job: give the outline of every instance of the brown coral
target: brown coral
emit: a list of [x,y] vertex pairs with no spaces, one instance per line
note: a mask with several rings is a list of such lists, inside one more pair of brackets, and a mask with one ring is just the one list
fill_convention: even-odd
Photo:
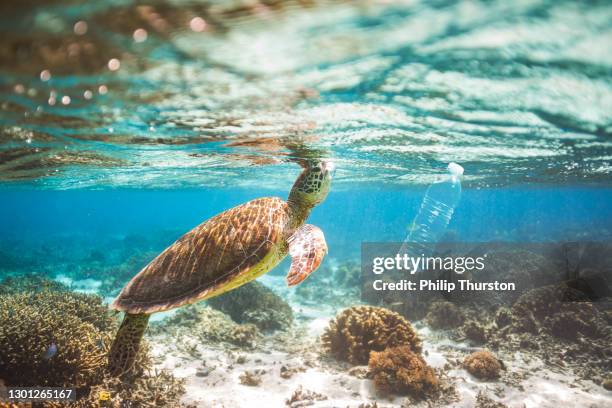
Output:
[[290,399],[286,399],[286,406],[293,408],[299,408],[311,405],[313,405],[315,401],[322,401],[327,400],[327,396],[310,390],[306,390],[300,385],[293,393]]
[[581,335],[593,339],[605,337],[609,331],[606,327],[607,323],[605,315],[598,310],[592,302],[587,301],[584,293],[569,286],[564,283],[531,290],[522,295],[512,307],[512,312],[514,316],[513,325],[513,330],[520,333],[527,332],[535,334],[542,330],[560,338],[576,342]]
[[[78,388],[85,387],[93,381],[97,375],[96,370],[105,358],[105,351],[99,344],[110,341],[110,333],[106,332],[111,322],[106,313],[106,308],[99,298],[67,292],[45,292],[35,293],[22,293],[0,296],[0,377],[10,381],[9,385],[32,386],[70,386]],[[57,347],[57,353],[45,357],[46,352],[52,343]]]
[[500,307],[497,311],[495,315],[495,322],[498,328],[503,328],[510,325],[513,322],[511,310],[505,307]]
[[438,388],[438,380],[432,368],[428,366],[422,357],[414,352],[407,346],[389,348],[381,352],[372,352],[370,356],[369,365],[370,373],[373,377],[376,388],[381,393],[392,393],[408,394],[414,397],[420,398],[432,393]]
[[169,333],[178,339],[184,336],[195,336],[205,344],[227,342],[245,348],[254,348],[261,335],[259,329],[253,324],[237,324],[228,316],[224,313],[202,304],[196,304],[181,308],[176,313],[159,323],[152,325],[151,330],[155,333]]
[[272,290],[257,281],[253,281],[236,289],[219,296],[211,298],[207,302],[210,306],[227,314],[235,321],[239,323],[250,323],[256,325],[259,330],[266,331],[271,331],[281,329],[285,329],[291,325],[293,321],[293,313],[289,304]]
[[248,371],[243,372],[239,377],[240,382],[242,385],[251,386],[258,386],[261,384],[262,380],[261,376],[264,372],[262,370],[250,371],[246,370]]
[[402,346],[408,346],[415,352],[419,353],[422,348],[420,339],[410,323],[399,314],[383,308],[368,306],[354,306],[339,313],[332,321],[322,336],[323,345],[328,352],[332,354],[335,358],[355,364],[367,364],[371,351],[382,351],[389,347]]
[[465,321],[465,317],[462,311],[453,303],[446,301],[438,301],[431,304],[425,319],[429,326],[435,329],[449,329],[458,327]]
[[484,350],[482,351],[478,351],[471,354],[465,358],[463,364],[465,369],[471,374],[480,379],[495,379],[500,376],[500,372],[503,367],[502,363],[489,351]]
[[475,321],[469,320],[462,326],[462,330],[466,338],[472,342],[472,343],[479,344],[485,343],[487,340],[487,336],[486,329],[479,323]]
[[[74,408],[97,406],[99,392],[103,390],[111,392],[112,398],[108,407],[118,407],[128,400],[135,406],[178,406],[180,397],[184,391],[182,380],[175,379],[171,374],[164,372],[149,373],[150,360],[146,343],[136,362],[138,374],[124,381],[109,376],[106,372],[108,347],[116,329],[116,323],[99,297],[65,291],[54,291],[44,290],[40,292],[26,292],[0,295],[0,377],[7,381],[7,386],[51,386],[77,388],[77,401],[68,405]],[[67,405],[46,401],[43,407],[58,407]],[[57,352],[53,354],[47,351],[51,342],[57,346]]]

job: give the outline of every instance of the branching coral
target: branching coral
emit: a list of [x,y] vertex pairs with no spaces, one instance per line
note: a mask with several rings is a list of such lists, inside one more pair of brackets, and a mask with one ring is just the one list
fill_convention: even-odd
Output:
[[354,306],[339,313],[331,322],[321,338],[325,349],[337,358],[355,364],[367,364],[371,351],[382,351],[388,347],[403,346],[408,346],[415,352],[419,353],[422,347],[420,338],[407,320],[400,315],[384,308],[368,306]]
[[[109,341],[111,321],[99,298],[67,292],[44,292],[34,293],[25,292],[0,296],[0,377],[14,385],[29,386],[66,386],[71,385],[80,388],[92,383],[97,375],[97,369],[105,358],[105,351],[101,344]],[[53,343],[58,350],[54,356],[44,355]]]
[[463,364],[466,370],[471,374],[480,379],[494,379],[498,378],[503,367],[502,363],[491,352],[484,350],[472,353],[465,358]]
[[59,291],[69,289],[61,283],[47,279],[43,276],[38,274],[26,274],[26,275],[10,277],[5,278],[0,284],[0,295],[7,294],[11,294],[21,292],[37,292],[45,290]]
[[293,318],[292,310],[288,303],[271,290],[262,284],[255,281],[217,297],[212,298],[207,301],[210,306],[227,314],[235,321],[239,323],[250,323],[254,324],[261,330],[271,330],[284,329],[291,325]]
[[221,312],[201,304],[180,308],[176,313],[159,324],[152,326],[152,332],[158,332],[173,333],[177,336],[190,335],[194,335],[204,342],[227,342],[238,346],[250,348],[255,346],[257,340],[261,334],[258,328],[252,324],[246,324],[240,325],[231,320],[228,316]]
[[290,399],[286,399],[286,406],[293,408],[299,408],[308,406],[314,404],[314,401],[322,401],[327,400],[327,396],[310,390],[306,390],[300,385],[293,393]]
[[418,354],[412,351],[410,347],[406,346],[388,348],[381,352],[372,352],[368,363],[370,373],[373,377],[376,388],[380,393],[393,393],[408,394],[414,397],[421,398],[436,391],[438,387],[438,380],[432,368],[428,366],[422,357]]
[[252,324],[245,324],[241,325],[238,325],[231,330],[228,338],[229,342],[236,345],[250,348],[254,347],[256,342],[260,335],[258,328]]
[[487,342],[487,334],[485,329],[482,325],[475,321],[471,320],[465,323],[461,328],[466,338],[472,342],[477,344],[481,344]]
[[495,322],[498,328],[503,328],[509,326],[512,322],[512,315],[511,310],[505,307],[500,307],[497,311],[495,315]]
[[247,386],[259,386],[262,381],[261,375],[265,373],[263,370],[248,371],[243,372],[239,377],[240,383]]
[[[145,344],[136,362],[137,369],[132,377],[121,380],[109,376],[106,371],[108,349],[117,326],[99,297],[64,291],[53,291],[46,290],[38,292],[25,292],[0,295],[0,377],[7,385],[32,386],[52,386],[76,388],[78,400],[68,406],[78,408],[97,406],[99,392],[103,390],[111,393],[110,407],[118,407],[130,400],[133,406],[162,407],[178,406],[183,389],[182,382],[167,373],[150,373],[150,359],[148,355],[148,348]],[[59,403],[44,403],[45,407],[66,406]]]
[[541,329],[557,337],[575,341],[581,335],[591,338],[597,338],[604,337],[609,331],[605,315],[595,308],[593,303],[585,300],[585,294],[564,284],[547,286],[529,291],[521,296],[513,306],[512,311],[514,317],[513,330],[517,332],[525,332],[536,333]]
[[435,329],[448,329],[455,328],[463,324],[465,317],[462,311],[453,303],[445,301],[439,301],[431,304],[425,319],[429,326]]

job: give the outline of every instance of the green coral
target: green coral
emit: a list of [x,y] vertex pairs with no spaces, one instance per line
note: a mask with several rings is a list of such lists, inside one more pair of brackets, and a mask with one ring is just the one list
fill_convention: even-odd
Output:
[[235,321],[239,323],[251,323],[257,326],[260,330],[267,331],[287,328],[293,323],[293,313],[290,305],[273,291],[262,284],[258,282],[254,281],[222,295],[212,298],[207,301],[210,306],[227,314]]
[[367,364],[371,351],[382,351],[389,347],[402,346],[408,346],[414,351],[418,353],[422,350],[422,343],[416,332],[408,321],[399,314],[383,308],[368,306],[354,306],[341,312],[332,320],[322,336],[322,342],[325,349],[336,358],[354,364]]

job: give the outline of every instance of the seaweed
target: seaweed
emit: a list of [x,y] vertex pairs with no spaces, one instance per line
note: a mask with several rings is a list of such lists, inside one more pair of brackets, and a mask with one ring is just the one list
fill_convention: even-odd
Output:
[[423,358],[412,350],[409,346],[401,346],[388,348],[381,352],[371,352],[368,365],[370,373],[373,377],[375,386],[378,392],[383,393],[392,393],[407,394],[417,398],[422,398],[426,396],[431,395],[438,389],[438,380],[432,368],[428,366]]
[[382,351],[388,347],[403,346],[408,346],[415,352],[420,353],[422,349],[422,343],[416,332],[408,321],[399,314],[383,308],[370,306],[354,306],[341,312],[332,320],[322,336],[323,347],[337,359],[349,362],[353,364],[367,364],[371,351]]

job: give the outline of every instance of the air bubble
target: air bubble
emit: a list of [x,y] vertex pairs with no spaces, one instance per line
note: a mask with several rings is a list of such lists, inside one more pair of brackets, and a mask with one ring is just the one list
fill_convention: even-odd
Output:
[[121,64],[118,58],[113,58],[108,61],[108,68],[112,71],[117,71],[120,67]]
[[147,31],[145,29],[139,28],[134,31],[133,36],[134,41],[138,43],[144,42],[147,39],[148,35]]
[[79,35],[83,35],[87,33],[88,28],[88,24],[84,21],[83,22],[82,20],[75,23],[73,29],[75,34]]
[[51,72],[48,70],[42,70],[40,74],[40,79],[44,82],[50,80],[51,76]]
[[189,24],[192,31],[197,32],[201,32],[205,30],[207,25],[206,21],[203,18],[199,17],[195,17],[193,18],[192,18]]

